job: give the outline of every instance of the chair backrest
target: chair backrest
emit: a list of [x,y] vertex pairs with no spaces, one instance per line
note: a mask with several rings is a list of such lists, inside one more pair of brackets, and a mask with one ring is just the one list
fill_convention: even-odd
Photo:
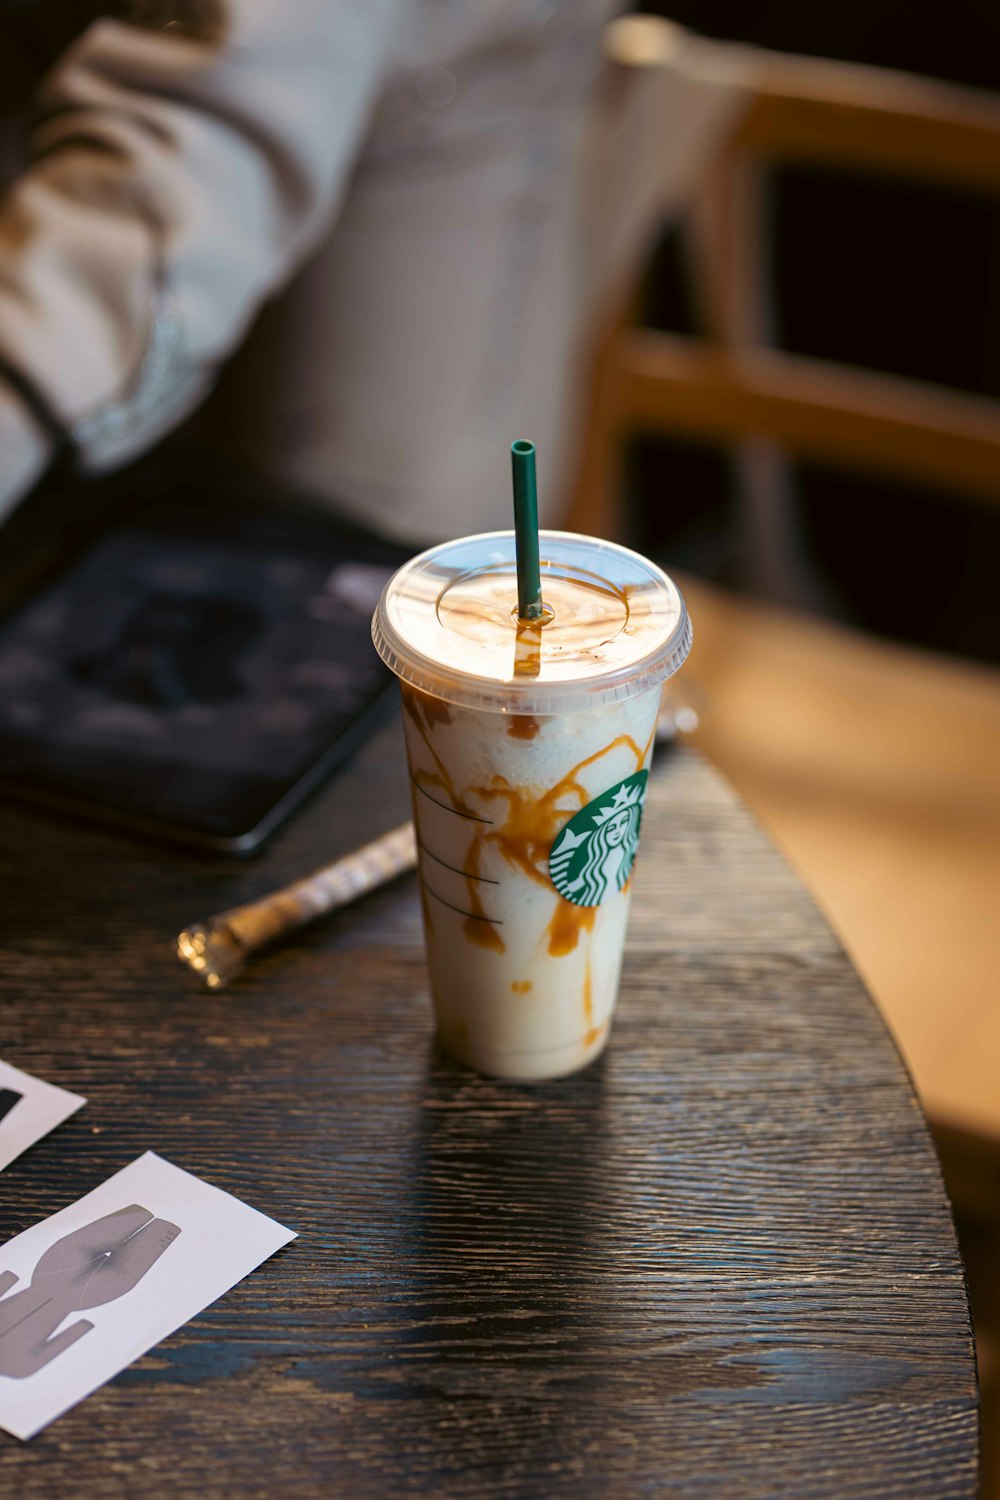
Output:
[[683,223],[706,336],[696,339],[640,327],[634,316],[640,267],[633,263],[613,294],[614,308],[600,340],[583,460],[572,509],[573,524],[609,535],[620,529],[614,460],[624,439],[639,432],[673,433],[734,446],[763,438],[801,456],[941,486],[987,502],[1000,502],[1000,402],[929,384],[775,350],[769,301],[767,177],[776,162],[805,163],[962,188],[970,193],[1000,196],[1000,104],[990,96],[924,78],[710,42],[653,17],[622,17],[608,31],[608,51],[621,95],[649,93],[652,79],[674,89],[678,71],[721,79],[737,103],[690,200]]

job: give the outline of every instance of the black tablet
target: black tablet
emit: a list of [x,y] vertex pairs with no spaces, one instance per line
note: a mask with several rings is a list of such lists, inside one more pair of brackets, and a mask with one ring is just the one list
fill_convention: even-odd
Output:
[[370,642],[370,619],[384,582],[403,556],[398,549],[305,516],[217,510],[200,498],[198,504],[161,503],[101,534],[45,587],[0,624],[0,791],[215,850],[252,852],[304,796],[360,744],[384,716],[392,685]]

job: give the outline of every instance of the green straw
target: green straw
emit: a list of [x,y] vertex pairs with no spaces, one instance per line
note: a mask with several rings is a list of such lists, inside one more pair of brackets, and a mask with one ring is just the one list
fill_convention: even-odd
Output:
[[518,440],[511,447],[518,593],[518,615],[521,620],[538,620],[543,614],[540,575],[537,505],[537,488],[534,445],[530,441]]

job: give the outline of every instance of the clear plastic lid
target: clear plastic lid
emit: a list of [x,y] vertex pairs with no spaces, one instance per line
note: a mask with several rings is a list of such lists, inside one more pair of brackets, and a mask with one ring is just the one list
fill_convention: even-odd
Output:
[[567,532],[540,532],[541,579],[545,616],[542,622],[518,622],[514,532],[504,531],[467,537],[429,549],[403,566],[387,584],[373,618],[372,637],[380,656],[402,681],[426,693],[468,708],[536,715],[561,713],[634,697],[656,686],[679,668],[690,650],[691,628],[682,596],[669,577],[645,557],[615,544]]

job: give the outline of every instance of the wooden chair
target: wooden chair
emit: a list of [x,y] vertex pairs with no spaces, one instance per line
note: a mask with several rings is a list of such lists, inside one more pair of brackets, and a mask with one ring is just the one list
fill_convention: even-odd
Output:
[[[1000,195],[1000,106],[991,98],[916,77],[711,43],[650,17],[630,17],[608,33],[617,109],[682,75],[724,82],[734,103],[684,218],[707,334],[698,339],[642,328],[634,317],[643,265],[633,257],[613,288],[594,366],[581,468],[570,512],[572,526],[612,537],[623,530],[618,470],[625,442],[639,433],[683,434],[729,446],[737,455],[746,506],[770,558],[780,554],[789,501],[784,477],[785,452],[940,486],[985,504],[1000,502],[1000,402],[804,357],[771,348],[767,282],[766,176],[775,162],[809,162]],[[931,1117],[949,1128],[1000,1147],[1000,856],[1000,674],[886,644],[813,618],[735,599],[690,580],[695,638],[689,676],[706,700],[698,739],[770,827],[833,915],[900,1039]],[[650,213],[645,242],[648,250],[657,227]]]
[[1000,197],[1000,104],[988,95],[888,71],[710,43],[657,18],[633,16],[614,23],[607,32],[610,64],[627,79],[616,91],[620,113],[658,82],[665,92],[690,85],[692,77],[729,90],[734,102],[727,128],[683,220],[707,337],[693,338],[642,328],[633,320],[640,269],[633,260],[610,295],[584,461],[574,504],[575,519],[601,534],[620,530],[613,462],[625,438],[637,432],[676,433],[738,447],[762,439],[803,456],[942,486],[989,503],[1000,502],[1000,403],[926,384],[793,355],[773,348],[768,286],[767,175],[777,162],[797,162],[946,185]]

